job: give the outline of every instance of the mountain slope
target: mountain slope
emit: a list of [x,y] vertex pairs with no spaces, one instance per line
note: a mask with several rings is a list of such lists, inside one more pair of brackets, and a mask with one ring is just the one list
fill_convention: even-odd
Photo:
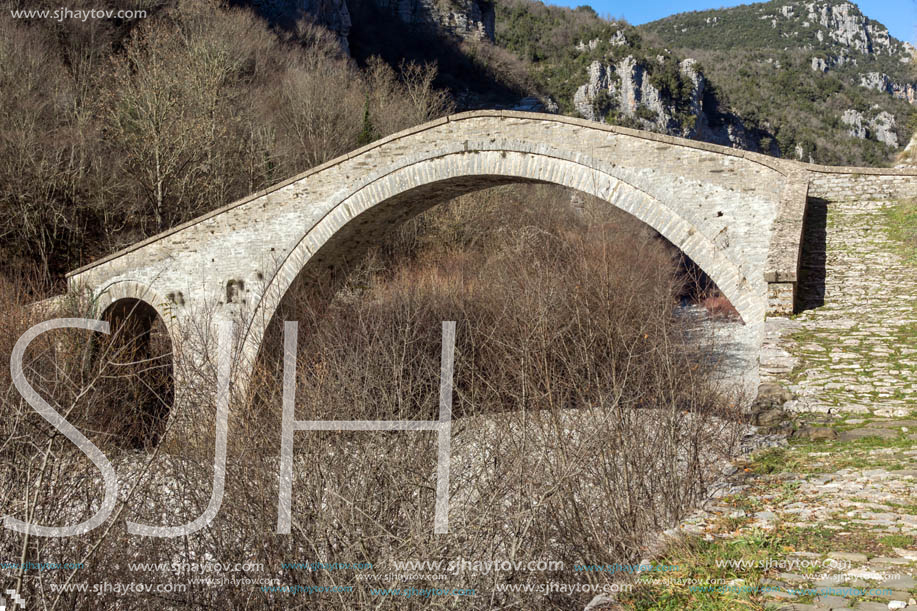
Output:
[[465,0],[352,0],[317,3],[312,0],[247,0],[277,24],[280,16],[305,13],[334,30],[346,51],[363,66],[376,54],[395,67],[405,58],[439,65],[438,85],[451,91],[458,109],[489,107],[544,109],[601,121],[809,161],[850,165],[889,165],[906,144],[915,124],[913,104],[917,99],[912,48],[890,36],[885,27],[863,15],[855,5],[842,0],[778,0],[733,8],[680,14],[636,28],[624,22],[602,19],[588,5],[572,9],[548,5],[534,0]]
[[777,0],[732,8],[679,14],[639,27],[647,37],[674,52],[698,59],[720,92],[720,102],[736,114],[752,121],[766,120],[772,127],[783,155],[830,164],[886,165],[904,147],[915,127],[915,103],[917,99],[917,74],[913,58],[914,48],[890,36],[886,27],[864,15],[854,3],[836,0],[808,1]]
[[496,6],[496,43],[520,57],[540,94],[556,102],[561,112],[594,120],[707,141],[776,155],[780,155],[766,121],[749,121],[721,108],[715,87],[708,81],[699,65],[684,54],[672,52],[626,23],[602,19],[589,7],[570,9],[547,5],[530,0],[500,0]]

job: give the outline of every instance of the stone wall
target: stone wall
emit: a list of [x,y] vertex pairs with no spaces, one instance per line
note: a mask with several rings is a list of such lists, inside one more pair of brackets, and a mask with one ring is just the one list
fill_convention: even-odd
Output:
[[765,274],[768,285],[768,314],[789,315],[799,308],[797,291],[805,222],[810,198],[833,202],[889,199],[898,199],[917,196],[917,171],[905,169],[892,169],[820,166],[798,163],[781,201],[781,211],[776,222]]
[[698,264],[726,295],[755,334],[769,306],[764,272],[776,218],[793,218],[779,209],[791,167],[781,160],[735,149],[551,115],[505,111],[486,111],[450,116],[391,136],[71,273],[70,290],[89,294],[99,308],[115,302],[129,287],[131,297],[139,293],[177,328],[206,314],[211,323],[232,319],[241,323],[240,354],[253,361],[264,330],[289,285],[302,273],[323,274],[378,240],[381,233],[427,208],[462,193],[509,182],[546,182],[598,196],[648,224]]
[[809,196],[832,201],[842,201],[876,199],[896,199],[917,197],[917,170],[883,170],[868,168],[819,168],[811,172]]
[[777,217],[774,224],[772,237],[764,270],[764,277],[768,287],[768,315],[789,315],[794,312],[796,305],[796,297],[802,248],[802,240],[808,201],[809,175],[801,171],[791,172],[781,195]]

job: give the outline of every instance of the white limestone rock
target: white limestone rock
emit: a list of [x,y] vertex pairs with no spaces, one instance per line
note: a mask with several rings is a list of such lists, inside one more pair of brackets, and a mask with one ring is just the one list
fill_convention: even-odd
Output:
[[867,120],[862,113],[853,109],[848,109],[841,115],[841,121],[848,126],[848,134],[852,137],[863,139],[874,139],[894,148],[899,148],[896,131],[896,123],[894,115],[886,111],[881,111],[874,117]]

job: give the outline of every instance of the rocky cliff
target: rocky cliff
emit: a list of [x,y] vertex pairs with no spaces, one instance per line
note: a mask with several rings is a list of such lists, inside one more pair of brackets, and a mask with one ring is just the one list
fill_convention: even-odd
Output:
[[838,43],[843,47],[864,54],[896,54],[901,43],[893,39],[885,27],[866,18],[853,3],[845,2],[834,4],[830,2],[787,3],[779,7],[779,15],[775,14],[771,17],[765,14],[762,19],[771,18],[772,27],[776,28],[776,21],[781,17],[798,21],[803,18],[802,27],[811,28],[819,42],[824,42],[828,38]]
[[286,29],[292,28],[298,20],[306,16],[315,23],[325,27],[337,36],[344,53],[349,54],[349,43],[348,39],[352,26],[351,15],[346,0],[240,0],[239,4],[251,6],[260,15],[273,25]]
[[[464,39],[494,41],[494,6],[485,0],[361,0],[370,2],[387,14],[409,26],[429,32],[448,33]],[[349,37],[353,24],[347,0],[251,0],[250,4],[269,21],[283,25],[290,25],[304,15],[336,34],[345,53],[349,53]],[[411,35],[409,30],[405,35]]]
[[910,82],[894,82],[888,75],[878,72],[868,72],[860,75],[860,86],[882,92],[906,101],[910,104],[917,104],[917,84]]
[[674,51],[700,59],[735,115],[765,117],[771,126],[785,155],[809,157],[824,163],[857,164],[886,164],[907,144],[917,105],[917,66],[914,59],[914,47],[891,36],[885,26],[864,14],[857,5],[846,0],[776,0],[732,8],[679,14],[642,26]]
[[[451,90],[458,108],[530,107],[746,149],[823,163],[849,165],[887,165],[909,140],[917,109],[917,73],[913,47],[892,37],[884,26],[863,14],[855,4],[845,0],[778,0],[726,9],[679,14],[638,28],[602,18],[586,5],[571,10],[531,0],[376,0],[252,0],[265,13],[288,16],[306,13],[338,34],[345,51],[349,40],[358,61],[377,54],[394,66],[406,55],[417,62],[436,61],[440,68],[439,85]],[[513,55],[494,53],[491,41]],[[475,41],[475,45],[451,44],[448,40]]]
[[895,130],[896,124],[894,116],[885,111],[880,111],[870,118],[866,118],[863,113],[853,109],[847,109],[841,117],[842,122],[849,127],[848,132],[850,136],[862,139],[872,138],[894,148],[898,148],[898,138]]
[[[733,114],[720,112],[708,91],[707,81],[694,59],[689,58],[678,62],[678,79],[687,86],[680,87],[680,97],[674,98],[671,91],[660,91],[664,86],[653,84],[652,71],[674,59],[661,55],[648,61],[628,55],[615,63],[606,63],[596,60],[590,64],[586,83],[576,90],[573,101],[577,113],[590,120],[630,124],[640,128],[779,156],[780,152],[772,136],[762,129],[748,129],[741,119]],[[596,49],[594,40],[579,45],[579,50]]]
[[429,30],[449,33],[466,39],[494,41],[494,6],[482,0],[372,0],[376,4],[397,17],[404,23]]

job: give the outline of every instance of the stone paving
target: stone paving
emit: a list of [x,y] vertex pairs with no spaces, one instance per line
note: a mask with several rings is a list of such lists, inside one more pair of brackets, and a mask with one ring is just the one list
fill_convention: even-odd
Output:
[[[808,309],[793,317],[768,319],[761,361],[761,380],[783,384],[795,397],[783,406],[793,417],[784,430],[794,431],[784,445],[740,460],[723,470],[728,479],[720,483],[702,509],[666,535],[681,533],[712,546],[698,565],[712,565],[717,554],[725,556],[743,544],[777,566],[711,571],[705,574],[726,578],[729,587],[750,588],[753,594],[724,594],[718,599],[691,599],[692,609],[843,610],[917,609],[917,317],[917,266],[908,263],[888,233],[888,201],[816,202],[816,221],[808,228],[801,295]],[[680,561],[677,545],[668,552],[670,562]],[[690,553],[680,559],[698,560]],[[664,591],[655,599],[665,600]]]
[[[805,311],[791,319],[772,318],[766,322],[766,336],[761,359],[762,379],[774,379],[787,385],[797,398],[784,408],[799,412],[850,413],[887,417],[904,417],[912,413],[917,405],[917,269],[907,263],[890,242],[885,227],[887,219],[884,209],[895,203],[886,201],[832,203],[827,205],[827,227],[824,251],[809,252],[803,272],[808,278],[799,291],[810,307],[824,300],[823,305]],[[813,269],[823,260],[824,271]],[[809,233],[819,233],[818,228],[810,228]]]
[[[753,585],[761,589],[761,597],[777,605],[769,608],[806,611],[812,609],[859,609],[917,608],[917,545],[917,449],[862,447],[838,441],[823,451],[803,450],[806,466],[798,471],[759,476],[740,468],[703,509],[683,523],[679,531],[711,541],[718,539],[732,540],[758,532],[774,533],[775,537],[796,541],[791,551],[768,558],[777,566],[761,579],[743,578],[739,570],[729,584],[735,587]],[[840,468],[843,464],[860,465]]]

